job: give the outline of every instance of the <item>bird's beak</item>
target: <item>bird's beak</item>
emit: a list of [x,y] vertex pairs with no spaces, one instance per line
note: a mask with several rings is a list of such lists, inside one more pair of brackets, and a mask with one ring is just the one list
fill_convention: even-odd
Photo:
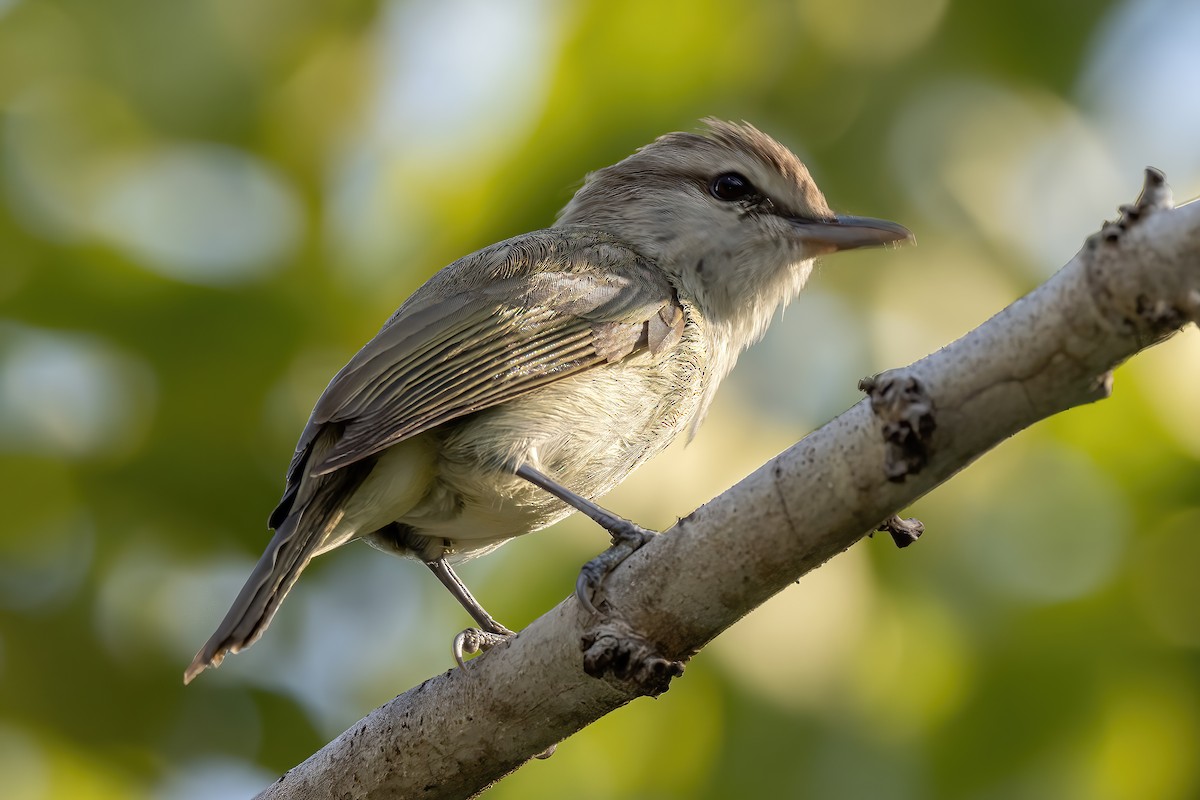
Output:
[[914,240],[913,234],[903,226],[891,221],[866,217],[848,216],[837,216],[829,220],[791,219],[799,238],[808,244],[815,250],[826,253],[852,249],[905,243]]

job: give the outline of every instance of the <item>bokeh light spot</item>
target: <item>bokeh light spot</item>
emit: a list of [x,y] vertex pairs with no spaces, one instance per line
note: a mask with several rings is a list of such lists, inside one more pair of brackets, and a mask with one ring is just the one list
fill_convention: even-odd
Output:
[[842,678],[845,660],[854,652],[863,634],[872,605],[873,593],[865,551],[856,548],[809,574],[753,611],[711,643],[710,653],[745,690],[758,694],[774,704],[799,709],[819,707],[828,700],[830,688]]
[[34,739],[23,731],[0,722],[0,773],[3,777],[5,796],[25,800],[38,800],[49,797],[50,780],[45,755],[42,749]]
[[0,450],[42,453],[76,458],[101,454],[121,454],[131,452],[142,440],[153,412],[155,395],[153,373],[145,363],[95,336],[36,329],[0,322]]
[[978,585],[1013,599],[1036,603],[1054,603],[1080,598],[1105,586],[1121,564],[1129,525],[1129,514],[1121,491],[1087,456],[1068,448],[1044,443],[1011,459],[991,459],[987,491],[973,498],[964,494],[960,500],[971,508],[970,534],[952,539],[964,569],[978,577]]
[[1120,164],[1122,174],[1135,174],[1148,164],[1164,169],[1179,197],[1191,197],[1200,191],[1200,149],[1195,144],[1200,125],[1200,104],[1196,88],[1200,83],[1200,5],[1188,0],[1141,0],[1117,4],[1099,29],[1089,59],[1081,76],[1079,93]]
[[1200,369],[1195,368],[1200,362],[1200,328],[1189,326],[1168,341],[1141,354],[1124,368],[1132,379],[1136,381],[1147,404],[1154,413],[1156,422],[1174,439],[1175,444],[1193,458],[1200,459],[1200,416],[1196,413],[1200,406]]
[[971,81],[950,81],[930,88],[903,109],[892,134],[891,162],[912,196],[921,203],[926,214],[947,230],[963,229],[965,222],[999,247],[1015,252],[1035,265],[1035,277],[1043,277],[1058,269],[1113,208],[1110,198],[1125,196],[1139,174],[1121,175],[1100,133],[1074,106],[1048,93]]
[[178,767],[152,796],[157,800],[210,800],[214,798],[234,798],[255,796],[279,777],[274,773],[241,760],[217,758],[196,759]]
[[1133,673],[1122,675],[1108,691],[1101,708],[1101,717],[1091,761],[1092,786],[1081,795],[1098,800],[1141,800],[1146,797],[1166,800],[1183,800],[1194,797],[1195,779],[1200,771],[1196,745],[1200,731],[1196,714],[1197,708],[1194,675],[1183,677],[1166,672],[1148,674],[1140,669]]
[[[731,375],[730,384],[741,392],[747,405],[772,413],[785,424],[819,423],[834,416],[862,396],[855,389],[858,379],[871,371],[861,320],[839,294],[809,286],[772,324],[770,334],[740,357],[737,370]],[[821,346],[830,341],[836,346]]]
[[428,226],[435,218],[443,221],[461,201],[453,192],[480,179],[529,127],[547,96],[549,68],[553,54],[555,7],[540,0],[523,0],[499,6],[486,0],[455,0],[437,4],[388,2],[375,27],[376,83],[369,113],[337,158],[328,188],[328,239],[342,275],[358,289],[372,296],[397,277],[396,263],[414,259],[413,243],[428,240]]
[[910,53],[929,39],[935,31],[947,8],[947,0],[917,0],[913,2],[893,3],[886,0],[844,0],[835,4],[818,0],[800,0],[799,7],[802,23],[808,35],[835,56],[843,60],[870,64],[890,62]]
[[862,714],[872,721],[872,728],[881,734],[903,740],[917,738],[931,730],[958,710],[967,695],[974,672],[969,657],[970,652],[963,633],[946,609],[927,602],[893,595],[873,607],[862,638],[862,646],[856,653],[853,688]]
[[299,234],[299,210],[291,189],[277,173],[255,157],[235,149],[216,145],[190,144],[164,148],[113,161],[96,195],[92,220],[96,230],[130,252],[145,265],[175,279],[201,284],[231,284],[259,278],[279,268],[293,249]]

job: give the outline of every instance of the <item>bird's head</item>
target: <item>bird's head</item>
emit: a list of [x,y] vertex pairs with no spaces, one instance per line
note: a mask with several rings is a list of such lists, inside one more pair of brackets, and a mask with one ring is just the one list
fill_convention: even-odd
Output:
[[816,256],[843,250],[905,242],[913,237],[905,227],[885,220],[834,215],[803,163],[792,152],[752,126],[708,119],[702,133],[670,133],[615,164],[591,174],[561,214],[558,225],[576,224],[602,228],[622,238],[661,265],[714,322],[729,322],[742,348],[760,336],[775,308],[793,298],[802,288]]

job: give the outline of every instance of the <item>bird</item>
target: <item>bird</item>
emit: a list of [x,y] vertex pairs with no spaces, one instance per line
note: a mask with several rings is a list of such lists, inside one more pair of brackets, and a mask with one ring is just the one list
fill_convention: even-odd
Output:
[[[443,583],[478,625],[473,642],[485,648],[514,634],[486,612],[458,577],[452,566],[580,510],[609,530],[613,546],[582,567],[575,592],[588,611],[608,572],[655,534],[596,505],[595,501],[682,434],[693,437],[723,380],[743,350],[763,336],[775,312],[802,291],[818,256],[858,248],[901,244],[914,238],[907,228],[886,220],[835,214],[798,156],[753,125],[707,118],[698,130],[664,134],[617,163],[589,174],[552,226],[493,244],[446,266],[415,291],[334,377],[318,399],[291,459],[281,500],[268,520],[275,533],[225,617],[185,672],[184,683],[259,639],[311,559],[359,538],[382,551],[418,559]],[[454,655],[461,663],[462,633]]]

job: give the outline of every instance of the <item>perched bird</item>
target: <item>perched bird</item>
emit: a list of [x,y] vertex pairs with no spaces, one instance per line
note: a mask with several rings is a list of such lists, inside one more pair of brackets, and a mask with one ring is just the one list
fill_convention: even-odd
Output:
[[334,378],[318,400],[292,458],[282,499],[268,521],[276,533],[222,622],[185,672],[185,682],[258,640],[310,559],[360,537],[381,550],[421,559],[480,625],[483,644],[511,634],[475,601],[450,564],[488,552],[513,537],[546,527],[578,508],[612,532],[614,546],[582,569],[576,592],[586,607],[607,572],[651,534],[591,503],[686,430],[692,436],[739,353],[762,336],[776,309],[796,297],[811,272],[814,257],[842,250],[903,242],[912,236],[903,226],[883,220],[835,215],[798,157],[751,125],[708,120],[702,133],[668,133],[618,163],[590,174],[553,226],[493,245],[448,265],[417,290]]

